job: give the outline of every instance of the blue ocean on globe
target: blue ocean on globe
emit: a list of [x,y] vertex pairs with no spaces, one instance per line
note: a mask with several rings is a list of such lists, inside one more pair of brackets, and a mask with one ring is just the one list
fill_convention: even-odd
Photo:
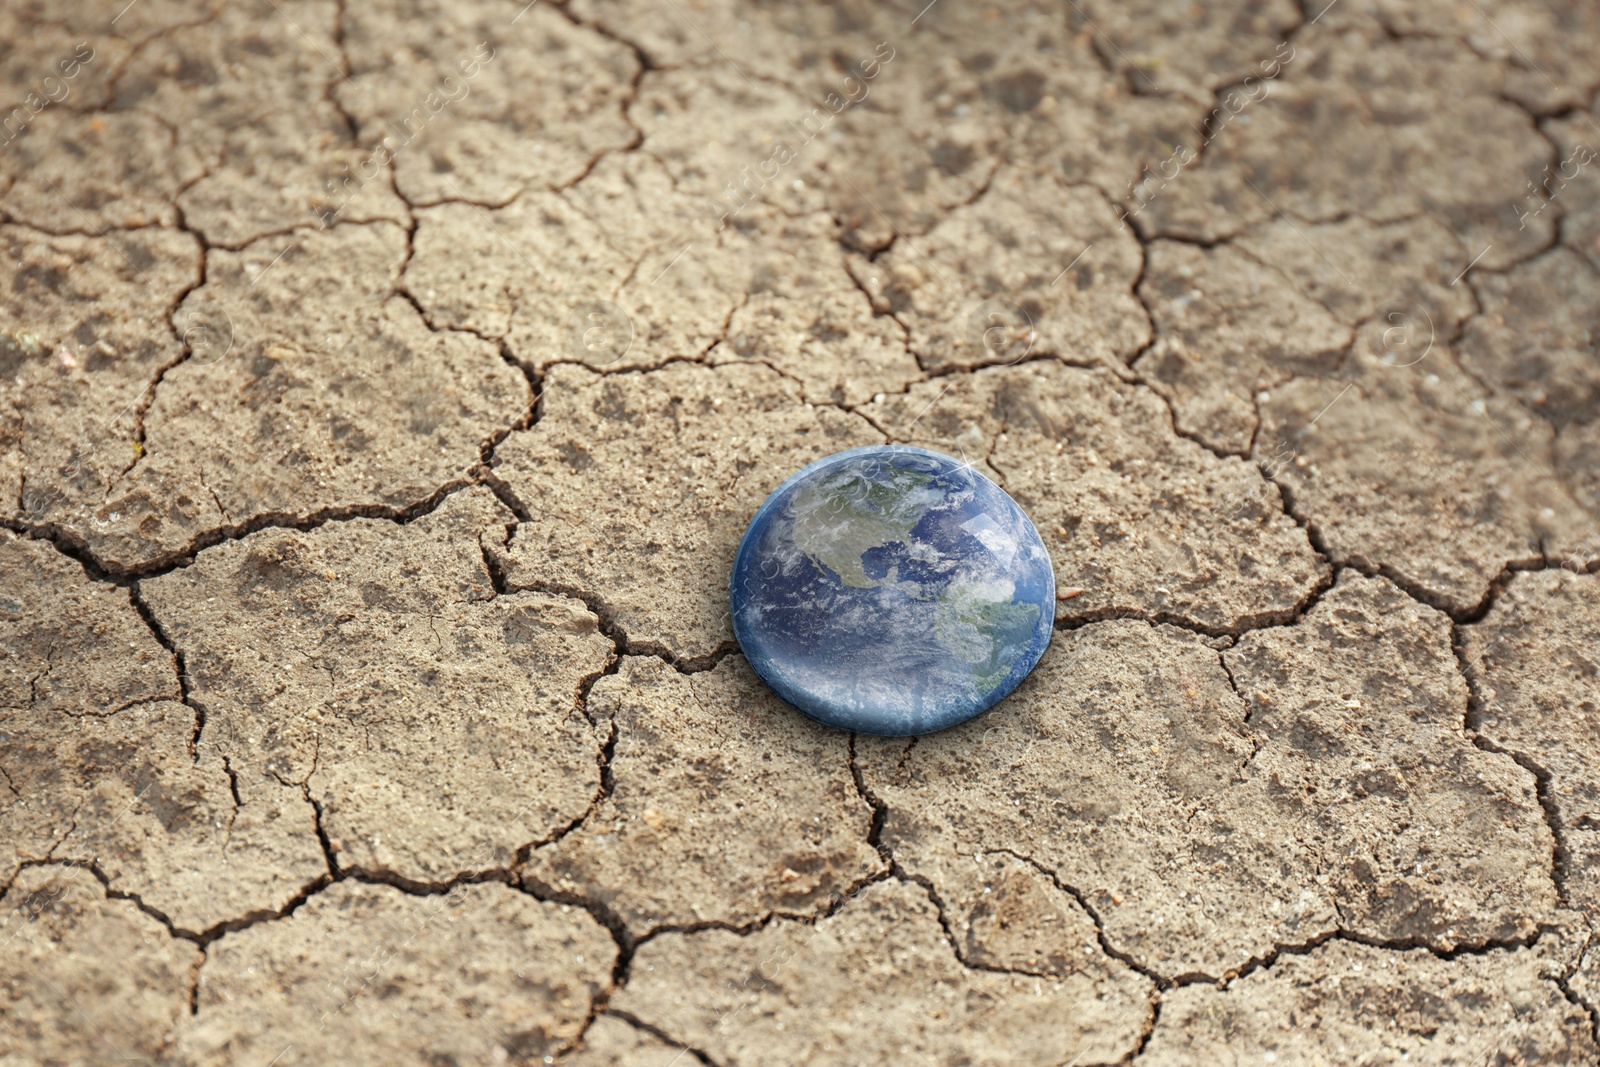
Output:
[[865,733],[903,737],[941,730],[973,717],[1010,693],[1039,661],[1051,637],[1056,593],[1051,562],[1034,524],[1004,490],[965,462],[910,446],[870,446],[830,455],[803,468],[775,490],[758,509],[738,548],[730,581],[730,607],[735,636],[752,667],[787,702],[826,725]]

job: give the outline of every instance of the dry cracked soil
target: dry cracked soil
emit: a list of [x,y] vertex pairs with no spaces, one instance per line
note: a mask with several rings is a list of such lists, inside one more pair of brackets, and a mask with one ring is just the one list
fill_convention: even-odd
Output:
[[[826,0],[0,0],[0,1065],[626,1065],[1592,1065],[1600,1063],[1600,207],[1600,8],[1589,0]],[[788,473],[829,452],[886,441],[934,448],[979,466],[1024,505],[1049,543],[1061,592],[1052,647],[1015,694],[973,722],[918,740],[855,736],[822,728],[778,701],[744,663],[729,626],[724,583],[752,510]]]

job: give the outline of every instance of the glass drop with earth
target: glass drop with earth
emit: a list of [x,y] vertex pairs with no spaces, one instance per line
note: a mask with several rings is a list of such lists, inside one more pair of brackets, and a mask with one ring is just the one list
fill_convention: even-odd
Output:
[[1034,525],[1007,493],[968,463],[910,446],[868,446],[831,455],[808,465],[777,488],[758,509],[738,548],[730,581],[730,608],[735,636],[752,667],[786,701],[820,722],[842,729],[893,737],[930,733],[964,722],[1004,698],[1031,671],[1049,644],[1056,594],[1051,560]]

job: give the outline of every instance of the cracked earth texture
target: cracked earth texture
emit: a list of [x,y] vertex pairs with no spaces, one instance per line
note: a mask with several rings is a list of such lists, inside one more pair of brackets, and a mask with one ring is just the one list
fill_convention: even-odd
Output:
[[[0,23],[0,1065],[809,1065],[1600,1064],[1600,73],[1600,8],[1580,0],[1136,0],[755,3],[750,0],[5,0]],[[1053,646],[1018,691],[975,721],[918,740],[856,736],[825,729],[779,702],[733,643],[724,590],[738,536],[767,492],[820,455],[886,441],[937,449],[980,467],[1024,505],[1050,546],[1060,593]]]

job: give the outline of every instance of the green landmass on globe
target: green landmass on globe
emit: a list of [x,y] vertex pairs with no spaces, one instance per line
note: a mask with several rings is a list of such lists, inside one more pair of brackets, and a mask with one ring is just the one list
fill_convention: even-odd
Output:
[[844,584],[856,588],[872,588],[897,580],[894,569],[883,579],[873,579],[865,572],[865,553],[877,547],[909,541],[912,529],[925,513],[929,504],[943,494],[920,493],[933,482],[929,473],[892,466],[881,467],[882,481],[869,478],[853,468],[844,468],[832,478],[803,484],[793,497],[792,525],[795,544],[814,562],[830,568]]

